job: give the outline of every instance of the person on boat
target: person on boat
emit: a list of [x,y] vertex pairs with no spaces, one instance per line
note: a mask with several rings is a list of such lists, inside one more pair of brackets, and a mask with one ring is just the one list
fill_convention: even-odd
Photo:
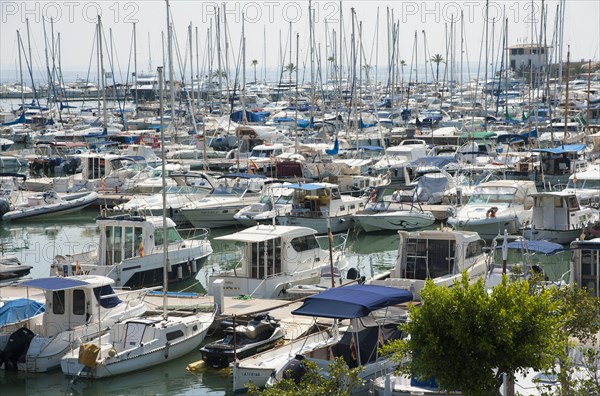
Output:
[[396,202],[400,202],[401,200],[401,190],[398,188],[397,188],[392,195],[392,200]]
[[498,211],[498,207],[490,207],[486,213],[486,218],[492,218],[496,217],[496,212]]

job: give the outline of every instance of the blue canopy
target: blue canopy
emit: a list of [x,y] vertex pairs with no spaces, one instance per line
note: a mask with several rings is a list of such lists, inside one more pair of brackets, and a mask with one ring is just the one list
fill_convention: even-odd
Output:
[[[525,248],[529,251],[537,252],[542,253],[546,255],[550,255],[558,252],[559,251],[564,250],[563,246],[557,243],[541,240],[528,241],[526,240],[521,240],[517,241],[508,242],[507,247],[510,249],[523,249]],[[502,244],[499,244],[495,247],[498,249],[502,249]]]
[[584,150],[587,146],[583,144],[567,144],[569,145],[560,146],[553,148],[535,149],[531,151],[535,151],[554,154],[561,154],[571,152],[578,152]]
[[307,298],[301,307],[291,312],[294,315],[313,316],[342,319],[363,317],[375,310],[402,303],[407,302],[412,300],[412,292],[391,287],[371,285],[352,285],[350,286],[340,287],[327,290]]
[[297,184],[291,184],[286,186],[287,188],[298,189],[308,191],[312,191],[324,188],[326,187],[321,184],[309,183],[300,184],[296,183]]
[[70,278],[62,277],[50,277],[48,278],[41,278],[29,280],[24,282],[20,283],[20,286],[31,287],[51,291],[61,290],[75,288],[89,285],[88,283],[80,280]]
[[34,300],[23,298],[5,301],[4,305],[0,306],[0,327],[4,326],[11,323],[15,323],[34,316],[45,311],[45,305]]

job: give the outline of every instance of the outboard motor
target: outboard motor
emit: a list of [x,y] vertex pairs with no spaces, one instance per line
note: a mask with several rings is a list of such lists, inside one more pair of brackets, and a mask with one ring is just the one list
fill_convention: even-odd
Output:
[[6,213],[10,211],[11,211],[11,209],[9,201],[5,198],[0,198],[0,218]]
[[24,356],[28,349],[31,342],[35,335],[32,331],[25,327],[23,327],[11,334],[4,350],[5,351],[0,352],[0,367],[4,364],[6,370],[17,370],[17,364],[19,361],[23,361]]
[[303,362],[304,356],[300,355],[296,355],[293,359],[284,366],[283,371],[283,379],[292,379],[295,383],[299,383],[304,375],[308,372]]

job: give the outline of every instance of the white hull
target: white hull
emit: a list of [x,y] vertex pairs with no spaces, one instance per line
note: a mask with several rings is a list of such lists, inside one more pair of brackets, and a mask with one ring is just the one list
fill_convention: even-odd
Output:
[[520,228],[516,219],[485,218],[483,219],[471,219],[462,221],[451,221],[450,218],[448,222],[454,229],[462,231],[470,231],[477,232],[483,239],[490,240],[498,235],[502,235],[506,229],[510,235],[518,233]]
[[233,226],[239,223],[233,216],[248,204],[243,203],[235,206],[229,206],[206,208],[185,209],[182,212],[187,221],[197,228],[212,228]]
[[553,242],[561,244],[568,244],[579,238],[583,232],[583,228],[579,228],[570,230],[555,230],[533,229],[528,227],[523,230],[523,235],[526,239],[531,240],[544,240],[549,242]]
[[235,393],[247,389],[246,384],[251,382],[260,387],[265,386],[274,371],[281,367],[303,349],[307,345],[312,345],[318,342],[333,344],[337,342],[337,338],[332,338],[326,330],[297,339],[289,344],[278,347],[242,360],[236,365],[234,365],[233,380],[233,389]]
[[[328,234],[327,217],[318,218],[300,217],[288,215],[289,216],[277,216],[277,223],[280,224],[290,226],[299,226],[311,228],[317,231],[318,234]],[[331,217],[329,218],[330,228],[332,233],[338,233],[347,231],[352,225],[353,215],[344,215],[346,216]]]
[[432,225],[435,221],[435,217],[430,214],[428,215],[424,213],[405,211],[399,212],[384,212],[368,214],[358,214],[353,217],[354,221],[367,232],[370,232],[386,230],[403,230],[410,231],[420,229]]
[[[109,343],[102,343],[99,362],[95,368],[89,368],[79,363],[79,349],[74,349],[60,361],[62,372],[67,375],[91,378],[104,378],[124,374],[158,365],[178,358],[192,351],[199,346],[204,339],[214,317],[214,312],[209,319],[208,315],[198,317],[193,316],[191,321],[186,318],[174,318],[178,320],[187,321],[185,325],[192,334],[179,341],[170,342],[160,345],[160,339],[130,349],[117,352],[116,356],[110,358],[108,354],[113,346]],[[191,330],[193,326],[197,326],[197,331]],[[108,340],[108,334],[102,338]]]
[[62,201],[62,202],[33,207],[25,207],[5,213],[2,217],[2,221],[11,221],[29,219],[35,219],[58,216],[79,211],[96,202],[98,194],[94,192],[85,194],[83,197]]

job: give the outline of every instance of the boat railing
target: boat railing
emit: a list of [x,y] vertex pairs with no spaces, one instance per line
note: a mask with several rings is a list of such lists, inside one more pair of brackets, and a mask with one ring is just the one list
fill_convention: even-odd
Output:
[[209,229],[203,228],[188,228],[184,229],[179,229],[178,231],[181,236],[184,240],[204,240],[208,238],[209,233]]
[[[339,253],[344,254],[346,249],[346,246],[349,235],[349,231],[345,232],[347,233],[343,233],[332,235],[332,249],[335,253]],[[323,235],[321,236],[316,236],[318,244],[328,250],[328,244],[329,244],[327,235]]]

